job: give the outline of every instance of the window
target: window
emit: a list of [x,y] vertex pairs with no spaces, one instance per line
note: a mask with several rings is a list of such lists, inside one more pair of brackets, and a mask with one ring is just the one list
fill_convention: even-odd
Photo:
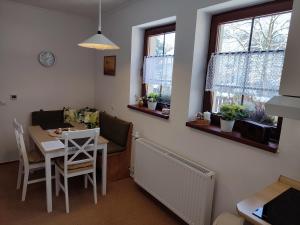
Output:
[[158,109],[161,109],[163,107],[170,107],[171,99],[171,95],[173,67],[174,51],[175,47],[175,23],[170,25],[162,26],[163,27],[152,28],[145,31],[145,43],[143,73],[142,95],[145,96],[149,95],[151,93],[155,93],[159,95],[158,104]]
[[[279,0],[263,4],[212,16],[208,57],[209,58],[203,102],[203,111],[212,111],[211,124],[206,126],[200,125],[198,121],[190,121],[186,123],[187,126],[228,139],[268,151],[276,153],[278,148],[278,144],[280,137],[282,122],[282,118],[277,118],[266,114],[264,108],[264,103],[278,93],[284,61],[285,52],[288,36],[293,0]],[[245,105],[250,111],[250,117],[244,120],[236,121],[234,131],[230,133],[221,132],[220,127],[220,116],[214,112],[219,112],[220,106],[224,103],[235,103]]]
[[293,0],[281,0],[250,7],[236,10],[213,16],[212,20],[209,47],[209,60],[207,72],[206,87],[203,102],[203,111],[218,112],[222,103],[236,103],[243,104],[251,110],[260,110],[264,111],[264,105],[269,99],[278,94],[289,29]]
[[291,16],[291,12],[282,12],[273,14],[249,18],[238,21],[223,23],[218,26],[218,31],[216,51],[211,56],[209,64],[206,86],[206,90],[213,91],[213,97],[212,112],[218,112],[222,103],[236,103],[244,105],[252,111],[259,107],[264,107],[264,103],[274,96],[279,94],[279,89],[284,60],[285,50],[287,42],[289,28]]

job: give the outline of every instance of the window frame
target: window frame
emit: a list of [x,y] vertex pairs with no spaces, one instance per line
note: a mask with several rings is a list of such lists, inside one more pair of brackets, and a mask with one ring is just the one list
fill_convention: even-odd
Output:
[[[170,33],[175,32],[176,32],[176,23],[173,23],[165,25],[149,28],[145,30],[144,38],[143,63],[144,65],[144,59],[147,55],[148,57],[149,42],[149,38],[153,36]],[[146,84],[143,83],[143,76],[144,76],[143,72],[143,68],[142,67],[141,74],[141,78],[142,76],[141,83],[141,92],[142,96],[146,96],[147,92],[147,89]],[[161,103],[158,103],[157,105],[157,109],[160,110],[162,110],[163,106]]]
[[[210,33],[210,37],[208,49],[207,66],[209,61],[211,54],[217,50],[218,46],[219,29],[219,25],[223,24],[242,20],[247,19],[252,19],[256,17],[260,17],[278,13],[289,12],[287,11],[292,11],[293,7],[293,0],[278,0],[276,1],[262,4],[244,8],[238,9],[231,11],[215,15],[212,16]],[[204,87],[204,93],[203,97],[202,106],[203,112],[208,111],[212,112],[213,102],[213,97],[211,92],[205,90],[205,85]],[[283,118],[279,116],[277,126],[274,130],[274,135],[279,142],[281,130]],[[205,84],[206,82],[206,75],[205,77]]]

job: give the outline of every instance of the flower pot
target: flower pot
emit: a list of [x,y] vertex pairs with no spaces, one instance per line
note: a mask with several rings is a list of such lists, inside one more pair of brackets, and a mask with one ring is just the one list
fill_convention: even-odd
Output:
[[221,122],[221,131],[226,132],[232,132],[234,125],[235,121],[234,120],[232,121],[227,121],[222,119],[220,120]]
[[152,110],[156,110],[157,102],[152,102],[148,101],[148,108]]
[[243,129],[241,129],[241,133],[242,137],[255,141],[260,143],[267,144],[269,141],[271,137],[272,133],[272,126],[268,125],[261,124],[253,121],[248,120],[244,120],[246,121],[243,121]]

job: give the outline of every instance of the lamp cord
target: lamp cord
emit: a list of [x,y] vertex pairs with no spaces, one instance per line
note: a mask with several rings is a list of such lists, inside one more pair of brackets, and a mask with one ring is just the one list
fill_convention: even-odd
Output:
[[101,11],[102,9],[101,7],[102,3],[101,5],[101,0],[99,0],[99,18],[98,33],[102,34],[101,33],[102,29],[102,26],[101,21],[102,23],[101,19],[102,15]]

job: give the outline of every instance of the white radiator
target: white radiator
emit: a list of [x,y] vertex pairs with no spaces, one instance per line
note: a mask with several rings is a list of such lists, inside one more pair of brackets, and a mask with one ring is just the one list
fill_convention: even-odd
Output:
[[210,225],[214,187],[215,177],[215,173],[207,169],[196,163],[183,158],[156,144],[146,139],[140,138],[135,141],[135,154],[134,179],[136,183],[152,195],[166,206],[186,222],[191,225]]

